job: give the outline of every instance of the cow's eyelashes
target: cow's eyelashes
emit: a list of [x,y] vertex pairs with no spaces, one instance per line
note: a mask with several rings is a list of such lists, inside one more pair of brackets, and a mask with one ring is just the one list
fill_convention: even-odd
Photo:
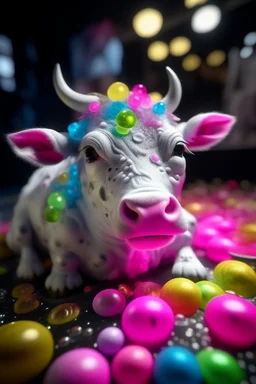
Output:
[[84,148],[85,158],[86,156],[86,162],[91,163],[99,159],[100,156],[99,155],[95,149],[95,148],[91,146],[88,146]]
[[186,149],[186,147],[184,143],[180,142],[176,144],[173,150],[172,155],[173,156],[183,157],[184,153]]

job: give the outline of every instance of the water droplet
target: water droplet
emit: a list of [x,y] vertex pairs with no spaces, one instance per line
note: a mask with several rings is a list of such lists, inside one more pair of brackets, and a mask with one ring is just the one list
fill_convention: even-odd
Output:
[[83,336],[87,337],[92,335],[93,333],[93,329],[91,328],[86,328],[83,333]]
[[52,325],[58,325],[65,324],[72,321],[77,318],[80,313],[80,308],[77,304],[71,303],[64,303],[66,304],[61,304],[52,309],[49,314],[47,318],[48,323]]
[[201,347],[200,346],[197,342],[193,342],[192,344],[192,348],[196,350],[197,350]]
[[250,351],[247,351],[246,354],[245,354],[248,359],[253,359],[254,355],[254,353]]
[[194,332],[192,328],[188,328],[185,333],[186,336],[188,337],[192,337]]
[[256,371],[256,366],[252,364],[251,363],[248,367],[248,369],[251,373],[255,373]]
[[68,345],[69,345],[70,341],[70,338],[68,336],[64,336],[66,337],[63,337],[59,340],[57,345],[60,347],[64,347]]
[[70,330],[70,333],[69,333],[71,337],[75,337],[81,334],[83,330],[84,329],[80,326],[74,326],[76,327],[72,327]]

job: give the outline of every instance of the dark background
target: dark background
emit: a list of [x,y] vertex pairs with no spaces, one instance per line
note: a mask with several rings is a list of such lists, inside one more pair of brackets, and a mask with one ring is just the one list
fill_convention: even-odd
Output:
[[[55,93],[52,83],[52,72],[56,62],[60,62],[66,82],[74,88],[74,78],[71,71],[72,54],[70,50],[70,42],[74,35],[78,34],[91,25],[107,20],[113,23],[114,34],[119,37],[123,45],[122,71],[116,78],[130,85],[143,82],[150,91],[159,91],[164,95],[168,88],[165,66],[169,64],[175,71],[183,84],[183,98],[176,114],[185,120],[200,112],[217,110],[226,112],[223,97],[229,64],[228,59],[220,68],[212,69],[205,66],[205,58],[212,50],[219,49],[223,50],[228,54],[232,47],[242,48],[244,36],[255,29],[256,0],[222,0],[208,1],[207,4],[216,4],[222,9],[223,17],[219,26],[211,32],[204,34],[198,34],[192,31],[190,21],[196,8],[186,9],[182,0],[135,1],[117,2],[104,1],[62,2],[57,1],[27,2],[4,2],[1,6],[0,33],[12,40],[16,87],[15,92],[6,92],[0,88],[1,173],[0,186],[2,190],[18,189],[25,183],[33,168],[16,157],[7,146],[4,134],[36,126],[52,128],[63,132],[74,117],[72,113],[59,99]],[[234,148],[226,144],[209,152],[199,153],[188,158],[187,182],[199,179],[210,180],[214,178],[256,181],[255,163],[256,141],[245,147],[242,142]],[[165,60],[156,63],[147,59],[147,47],[151,41],[160,40],[169,42],[174,36],[183,35],[190,38],[193,48],[192,52],[198,54],[202,59],[202,66],[194,72],[185,72],[180,65],[182,59],[170,56]],[[147,40],[136,35],[132,27],[132,17],[140,10],[149,7],[158,9],[164,15],[164,26],[158,35]]]

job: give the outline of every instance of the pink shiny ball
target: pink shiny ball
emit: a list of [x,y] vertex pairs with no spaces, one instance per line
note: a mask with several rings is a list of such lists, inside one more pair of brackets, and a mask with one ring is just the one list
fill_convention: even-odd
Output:
[[226,260],[231,260],[232,258],[229,252],[231,252],[234,250],[235,246],[234,242],[230,239],[219,236],[214,236],[208,243],[206,249],[206,256],[211,260],[215,262],[220,262]]
[[135,299],[129,303],[123,312],[121,322],[123,331],[130,342],[144,346],[149,348],[153,348],[161,346],[165,344],[170,336],[175,324],[175,319],[173,311],[167,303],[159,297],[147,296],[142,296]]
[[228,232],[232,231],[236,228],[236,224],[237,225],[235,220],[231,218],[226,218],[220,215],[215,215],[212,215],[202,220],[200,224],[204,224],[206,226],[214,228],[222,232]]
[[117,384],[148,384],[151,380],[153,372],[154,359],[151,353],[145,348],[141,346],[135,345],[129,345],[120,350],[114,358],[112,362],[111,370],[113,378]]
[[147,93],[147,88],[142,84],[137,84],[132,88],[132,92],[135,94],[140,95],[146,95]]
[[193,246],[197,247],[198,248],[204,249],[206,248],[209,241],[216,236],[219,236],[219,232],[214,228],[210,228],[206,226],[201,223],[199,223],[197,228],[194,234],[193,241]]
[[119,291],[114,289],[105,289],[97,294],[94,298],[92,304],[94,311],[98,314],[102,316],[109,317],[117,315],[121,313],[122,312],[126,305],[126,299],[124,295]]
[[89,110],[89,112],[94,113],[96,113],[100,111],[101,106],[100,102],[96,102],[98,101],[90,103],[88,108]]
[[204,318],[206,325],[209,329],[210,335],[218,341],[228,346],[236,348],[250,348],[256,341],[256,306],[247,300],[237,296],[228,294],[213,298],[206,307],[205,312],[205,318]]
[[136,94],[131,94],[128,99],[128,104],[130,108],[134,109],[138,109],[141,105],[143,99],[142,95]]

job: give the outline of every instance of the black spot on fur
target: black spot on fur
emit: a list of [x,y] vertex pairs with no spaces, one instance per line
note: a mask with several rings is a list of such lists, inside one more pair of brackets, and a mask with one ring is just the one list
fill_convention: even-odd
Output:
[[118,171],[118,168],[115,168],[116,171]]
[[107,260],[107,257],[103,254],[102,255],[101,253],[100,258],[105,261]]
[[80,238],[79,241],[80,244],[84,243],[84,239],[82,238]]
[[61,247],[61,245],[60,241],[56,241],[55,243],[56,247]]
[[108,214],[106,212],[105,216],[108,218]]
[[114,178],[113,181],[114,183],[116,180],[116,178]]
[[25,234],[29,231],[28,230],[25,226],[21,226],[20,228],[20,232],[21,234]]
[[102,200],[105,201],[107,200],[105,189],[103,186],[102,186],[99,191],[99,194]]
[[111,172],[112,168],[110,168],[109,167],[108,172]]
[[94,190],[94,185],[91,181],[89,184],[90,189]]

